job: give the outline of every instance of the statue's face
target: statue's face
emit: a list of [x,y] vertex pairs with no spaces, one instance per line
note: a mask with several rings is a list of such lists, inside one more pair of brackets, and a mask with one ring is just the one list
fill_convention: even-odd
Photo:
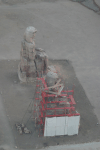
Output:
[[31,41],[32,43],[35,37],[35,33],[33,33],[32,37],[32,41]]
[[33,33],[33,38],[35,38],[35,34],[37,33]]
[[36,32],[35,34],[34,32],[33,37],[35,37]]

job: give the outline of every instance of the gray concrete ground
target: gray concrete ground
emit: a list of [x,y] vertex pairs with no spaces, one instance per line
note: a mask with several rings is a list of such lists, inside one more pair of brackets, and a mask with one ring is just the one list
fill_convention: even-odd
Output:
[[[73,145],[69,145],[59,146],[46,148],[45,150],[99,150],[100,148],[100,143],[96,142],[92,142],[94,143],[81,144]],[[42,148],[41,150],[43,150]]]
[[100,0],[95,0],[96,4],[100,7]]
[[[48,0],[47,1],[43,0],[38,0],[31,3],[26,3],[24,0],[24,4],[13,5],[14,1],[13,0],[12,4],[10,0],[6,1],[6,4],[10,3],[11,5],[5,5],[5,1],[1,0],[0,3],[0,56],[0,60],[7,59],[5,60],[12,59],[19,59],[20,47],[21,49],[20,43],[23,38],[23,34],[27,26],[31,25],[37,28],[38,31],[36,37],[36,47],[40,47],[45,49],[50,58],[55,59],[68,59],[71,61],[78,79],[82,85],[94,109],[94,113],[96,114],[99,124],[100,122],[100,82],[100,42],[100,16],[94,12],[84,7],[78,3],[73,2],[68,0],[56,0],[52,1]],[[90,144],[90,147],[86,147],[82,146],[81,150],[84,149],[93,149],[93,145]],[[94,149],[100,149],[99,143],[95,143]],[[68,147],[67,149],[74,149],[74,147]],[[77,150],[77,145],[76,148]]]
[[8,117],[10,116],[6,115],[6,111],[3,106],[2,100],[2,96],[0,94],[0,145],[6,145],[8,149],[9,148],[14,147],[15,146],[14,139],[12,133],[12,127],[11,129],[10,125],[8,121],[9,120]]

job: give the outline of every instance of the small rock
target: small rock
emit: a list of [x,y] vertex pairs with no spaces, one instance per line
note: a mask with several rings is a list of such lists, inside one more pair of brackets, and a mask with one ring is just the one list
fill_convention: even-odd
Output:
[[22,122],[22,127],[26,127],[25,126]]
[[25,127],[24,129],[24,133],[28,134],[29,133],[31,132]]
[[17,149],[17,146],[14,147]]

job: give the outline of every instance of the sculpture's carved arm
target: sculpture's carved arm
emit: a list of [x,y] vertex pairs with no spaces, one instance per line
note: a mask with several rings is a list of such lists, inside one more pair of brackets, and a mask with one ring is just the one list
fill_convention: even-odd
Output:
[[36,51],[44,52],[46,51],[41,48],[35,48]]

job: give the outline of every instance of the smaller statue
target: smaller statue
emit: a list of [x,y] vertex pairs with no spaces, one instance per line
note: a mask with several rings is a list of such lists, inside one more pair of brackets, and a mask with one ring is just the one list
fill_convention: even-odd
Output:
[[47,84],[48,89],[49,90],[45,91],[51,94],[53,94],[60,95],[62,90],[63,90],[64,86],[64,85],[61,80],[58,76],[58,74],[52,70],[49,70],[45,77],[45,80]]

